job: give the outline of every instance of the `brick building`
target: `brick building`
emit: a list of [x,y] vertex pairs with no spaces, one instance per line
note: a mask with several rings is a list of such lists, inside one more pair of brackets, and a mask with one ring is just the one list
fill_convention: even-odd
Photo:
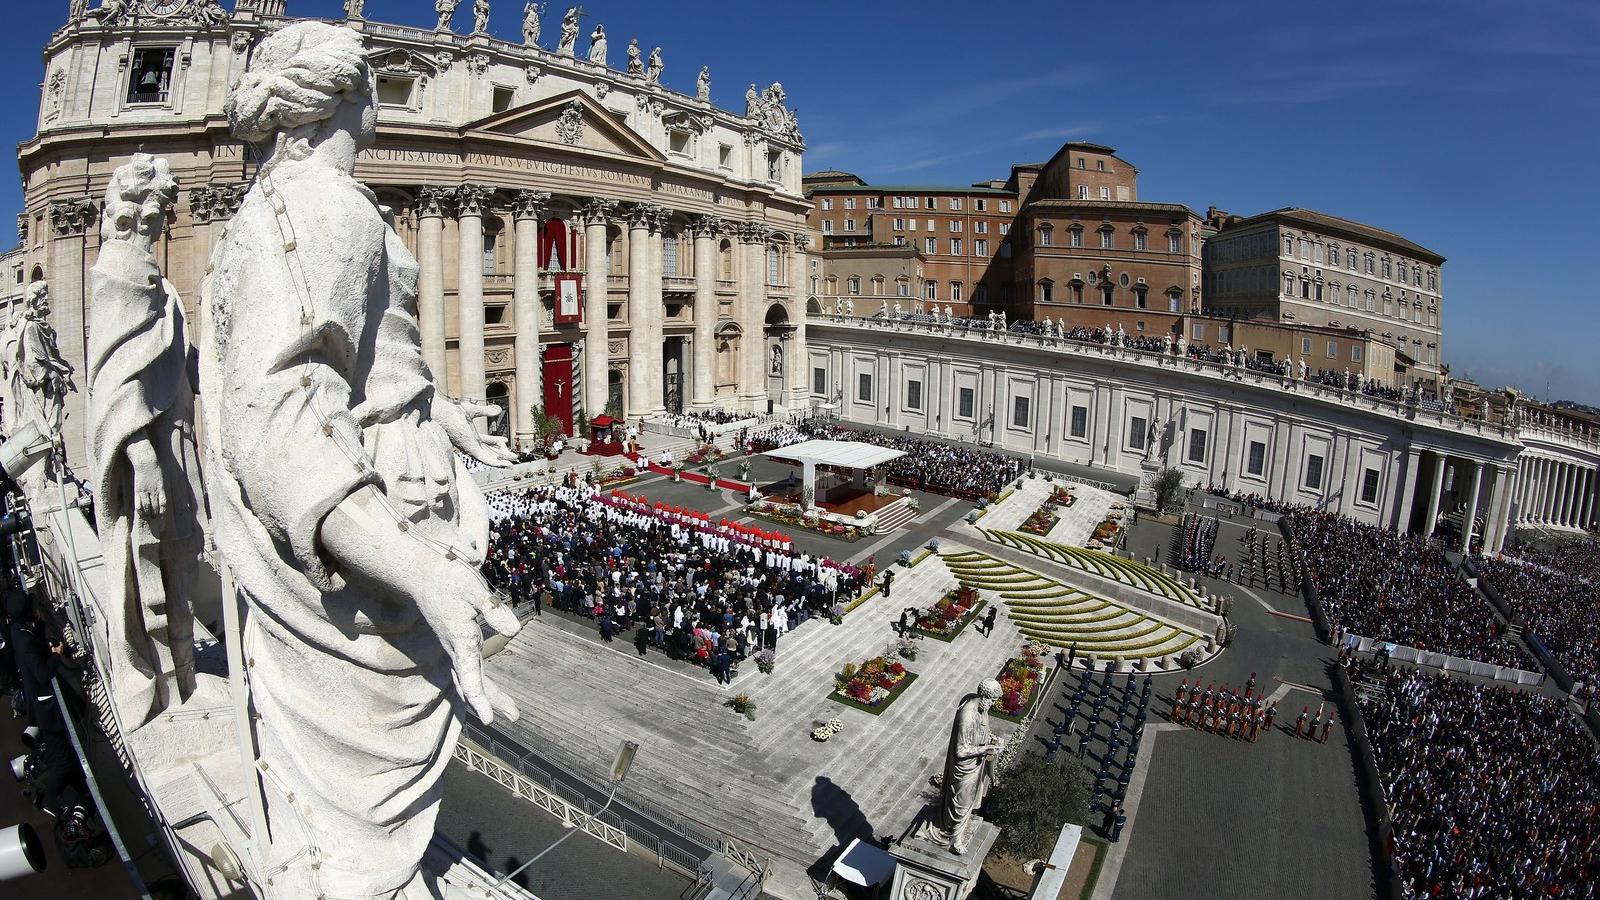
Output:
[[[1040,318],[1076,306],[1158,309],[1181,314],[1199,308],[1201,218],[1183,205],[1141,202],[1137,194],[1137,168],[1103,145],[1069,141],[1048,162],[1014,165],[1009,178],[964,186],[870,185],[852,174],[830,170],[806,176],[802,185],[813,202],[810,225],[822,235],[824,273],[814,273],[816,293],[826,293],[832,250],[850,248],[853,275],[870,247],[914,247],[924,258],[922,281],[913,287],[913,296],[967,313],[1001,309],[1014,318]],[[876,272],[866,273],[862,295],[870,296]],[[894,286],[884,272],[886,290]]]

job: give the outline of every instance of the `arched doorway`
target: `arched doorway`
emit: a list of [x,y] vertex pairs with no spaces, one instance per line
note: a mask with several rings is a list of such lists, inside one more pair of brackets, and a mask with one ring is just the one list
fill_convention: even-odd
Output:
[[766,373],[766,393],[768,401],[768,413],[772,412],[774,407],[783,404],[787,377],[792,361],[788,359],[794,330],[786,309],[781,303],[774,303],[769,307],[765,318],[763,347]]
[[497,381],[489,383],[486,387],[485,399],[489,403],[499,407],[500,413],[488,419],[487,426],[488,433],[503,437],[509,437],[511,413],[509,394],[509,389],[506,383]]

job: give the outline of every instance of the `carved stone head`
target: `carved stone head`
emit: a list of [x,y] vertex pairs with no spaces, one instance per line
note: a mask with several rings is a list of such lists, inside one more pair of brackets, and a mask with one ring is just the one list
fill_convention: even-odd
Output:
[[167,212],[176,200],[178,186],[166,159],[143,153],[135,153],[129,162],[115,170],[107,187],[100,232],[104,241],[131,240],[137,235],[152,242],[163,229]]

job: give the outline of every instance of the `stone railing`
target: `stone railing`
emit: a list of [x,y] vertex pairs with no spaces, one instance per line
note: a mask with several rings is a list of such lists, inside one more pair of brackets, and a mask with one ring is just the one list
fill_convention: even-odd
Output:
[[[980,345],[1007,345],[1011,347],[1052,351],[1068,356],[1110,358],[1123,363],[1178,372],[1202,378],[1256,386],[1262,389],[1281,392],[1450,431],[1510,442],[1516,441],[1516,432],[1504,423],[1490,423],[1445,412],[1429,412],[1410,402],[1398,402],[1287,375],[1275,375],[1258,370],[1167,353],[1106,344],[1094,340],[988,330],[968,319],[949,325],[934,323],[930,316],[844,316],[824,312],[807,315],[811,327],[837,327],[876,333],[885,331],[926,335]],[[993,350],[977,350],[976,355],[993,355]]]

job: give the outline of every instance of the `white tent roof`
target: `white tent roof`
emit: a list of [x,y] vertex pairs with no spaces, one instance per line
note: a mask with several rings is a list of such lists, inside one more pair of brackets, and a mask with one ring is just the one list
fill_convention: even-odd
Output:
[[855,469],[870,468],[904,455],[905,451],[859,442],[823,440],[812,440],[766,452],[762,454],[776,459]]
[[897,866],[897,862],[893,856],[877,846],[863,842],[857,837],[848,846],[832,866],[832,871],[848,882],[865,887],[876,885],[888,880]]

